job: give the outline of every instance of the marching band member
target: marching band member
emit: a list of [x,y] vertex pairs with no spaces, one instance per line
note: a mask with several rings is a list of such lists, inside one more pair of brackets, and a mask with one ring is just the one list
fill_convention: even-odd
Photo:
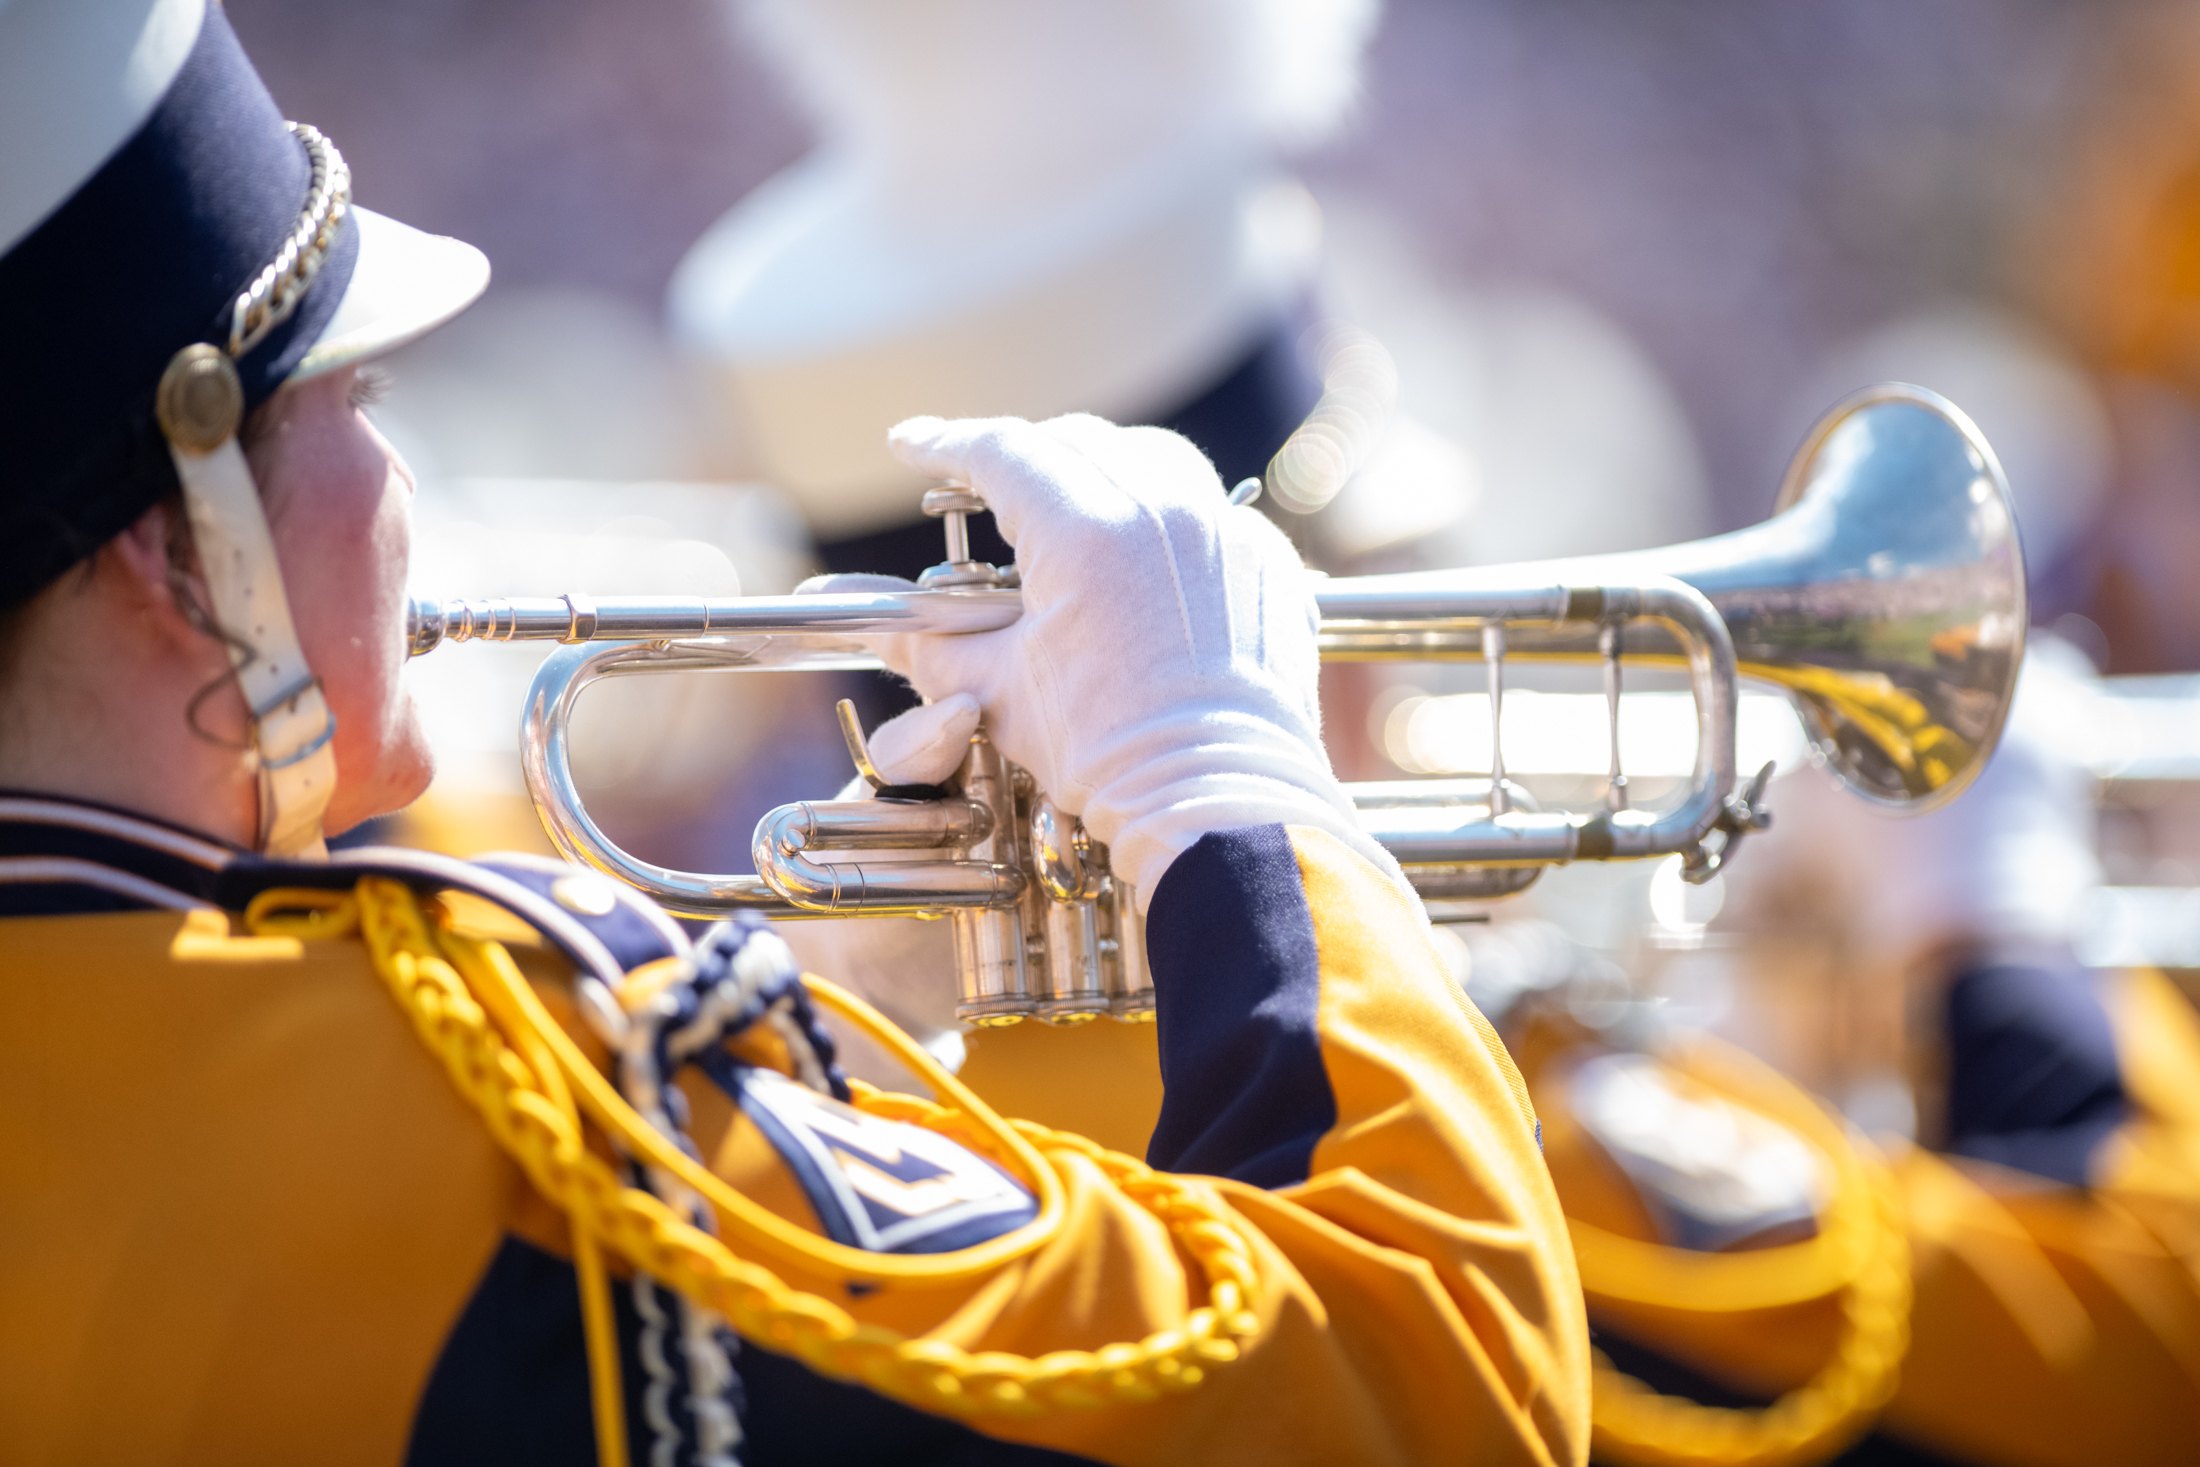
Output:
[[1505,1029],[1531,1078],[1554,1177],[1578,1251],[1597,1350],[1594,1461],[1619,1467],[1648,1463],[1957,1464],[1966,1467],[2189,1461],[2196,1395],[2189,1324],[2200,1301],[2188,1247],[2200,1193],[2194,1075],[2200,1071],[2200,1031],[2187,1001],[2155,973],[2116,974],[2103,984],[2106,1009],[2068,968],[1987,961],[1948,973],[1942,1058],[1951,1071],[1950,1129],[1942,1151],[1887,1142],[1884,1152],[1841,1128],[1814,1097],[1774,1071],[1699,1035],[1671,1034],[1645,1052],[1611,1044],[1552,1006],[1535,1003]]
[[917,779],[982,711],[997,743],[1083,817],[1147,900],[1166,1102],[1147,1166],[1059,1133],[1007,1124],[934,1066],[936,1103],[849,1086],[816,1022],[825,1003],[922,1068],[922,1054],[827,984],[802,979],[771,932],[729,923],[692,942],[658,910],[575,869],[368,849],[325,855],[320,836],[406,802],[430,772],[401,680],[408,474],[354,407],[358,364],[448,319],[487,284],[480,254],[357,208],[337,146],[277,112],[218,7],[201,0],[16,0],[0,6],[0,375],[11,464],[0,499],[0,978],[13,1002],[0,1042],[0,1456],[12,1461],[856,1463],[1579,1463],[1585,1451],[1587,1348],[1576,1277],[1518,1073],[1440,963],[1416,901],[1353,820],[1319,743],[1313,596],[1291,549],[1181,438],[1089,420],[905,423],[893,444],[903,463],[979,487],[1020,553],[1030,614],[981,642],[918,638],[886,649],[936,704],[888,745]]
[[1849,950],[1877,948],[1913,970],[1931,1084],[1918,1146],[1863,1141],[1795,1083],[1701,1035],[1594,1033],[1561,1004],[1531,999],[1501,1017],[1545,1122],[1548,1158],[1579,1256],[1597,1349],[1594,1460],[1615,1466],[1682,1461],[2053,1467],[2190,1462],[2200,1408],[2200,1280],[2191,1243],[2200,1213],[2200,1025],[2190,1004],[2157,973],[2091,973],[2071,956],[2097,882],[2090,779],[2068,746],[2070,709],[2085,706],[2065,649],[2035,640],[2001,744],[1976,783],[1956,804],[1911,819],[1893,820],[1797,776],[1780,807],[1809,840],[1767,839],[1742,871],[1767,912],[1795,919],[1765,894],[1828,887],[1871,928]]

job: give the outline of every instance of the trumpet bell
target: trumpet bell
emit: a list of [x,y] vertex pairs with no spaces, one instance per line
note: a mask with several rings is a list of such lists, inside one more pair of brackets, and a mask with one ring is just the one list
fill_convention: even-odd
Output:
[[1800,706],[1817,757],[1857,794],[1881,806],[1918,812],[1950,801],[1974,779],[1994,749],[2014,697],[2028,622],[2025,566],[2006,479],[1990,447],[1967,415],[1928,389],[1894,383],[1870,389],[1841,402],[1816,425],[1791,463],[1772,518],[1748,529],[1655,553],[1662,569],[1703,591],[1728,625],[1740,674],[1784,687]]
[[[1883,807],[1916,813],[1946,803],[1965,788],[1992,754],[2013,698],[2028,622],[2025,570],[2006,481],[1991,449],[1970,419],[1939,395],[1914,385],[1886,384],[1852,395],[1820,419],[1792,460],[1770,520],[1730,534],[1647,550],[1521,565],[1376,577],[1331,584],[1438,595],[1506,587],[1637,584],[1671,576],[1704,595],[1725,625],[1739,675],[1784,688],[1799,707],[1816,757],[1858,796]],[[1509,657],[1589,660],[1600,655],[1596,627],[1572,621],[1519,627],[1510,635]],[[1628,662],[1680,663],[1683,654],[1670,626],[1647,618],[1627,623],[1621,637]],[[1338,656],[1412,657],[1416,648],[1343,635],[1328,639]]]

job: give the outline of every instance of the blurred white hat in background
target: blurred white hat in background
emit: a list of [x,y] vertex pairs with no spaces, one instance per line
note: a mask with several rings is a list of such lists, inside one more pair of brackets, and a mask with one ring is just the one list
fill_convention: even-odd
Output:
[[741,202],[697,243],[673,280],[667,309],[674,334],[716,368],[760,474],[794,494],[822,536],[847,535],[908,518],[912,480],[883,450],[884,429],[913,412],[1049,415],[1074,409],[1137,416],[1201,388],[1312,288],[1320,226],[1311,198],[1277,168],[1282,152],[1321,137],[1350,103],[1376,0],[1102,0],[1036,5],[1014,0],[743,0],[738,12],[817,119],[820,147]]
[[2107,491],[2113,436],[2106,409],[2086,373],[2040,329],[2006,312],[1961,302],[1947,302],[1876,326],[1829,354],[1798,403],[1797,421],[1811,422],[1827,405],[1860,388],[1889,380],[1915,383],[1939,392],[1965,410],[1992,444],[2007,476],[2029,570],[2037,577],[2075,546]]
[[1582,295],[1541,281],[1464,278],[1433,263],[1403,221],[1368,198],[1325,195],[1324,300],[1382,342],[1396,362],[1399,418],[1375,459],[1322,516],[1322,531],[1345,557],[1410,549],[1413,559],[1388,568],[1433,568],[1641,549],[1707,534],[1716,528],[1706,469],[1686,409],[1655,360],[1618,321]]

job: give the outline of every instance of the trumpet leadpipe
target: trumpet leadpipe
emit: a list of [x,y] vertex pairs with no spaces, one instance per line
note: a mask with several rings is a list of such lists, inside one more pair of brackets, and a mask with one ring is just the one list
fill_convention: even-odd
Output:
[[[474,641],[580,643],[595,641],[659,641],[732,636],[852,636],[900,633],[974,633],[1004,628],[1022,615],[1021,591],[1008,587],[772,597],[594,596],[577,593],[548,597],[413,599],[408,610],[407,641],[412,656],[422,655],[446,643]],[[1553,624],[1594,621],[1605,612],[1601,587],[1380,588],[1338,581],[1316,592],[1327,643],[1340,652],[1364,649],[1392,654],[1495,623]]]
[[1012,623],[1021,613],[1021,593],[1010,588],[765,597],[589,596],[575,593],[545,598],[413,599],[408,612],[407,642],[412,656],[422,655],[449,641],[529,641],[571,643],[598,641],[657,641],[730,636],[847,636],[927,632],[966,633],[994,630]]

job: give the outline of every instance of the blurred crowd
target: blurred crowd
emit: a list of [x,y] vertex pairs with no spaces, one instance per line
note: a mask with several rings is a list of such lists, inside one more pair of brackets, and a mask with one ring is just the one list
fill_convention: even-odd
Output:
[[[1623,1050],[1654,1028],[1724,1033],[1883,1137],[1947,1140],[1929,1002],[1960,952],[2109,966],[2160,956],[2160,930],[2106,932],[2104,913],[2148,909],[2198,933],[2200,694],[2200,540],[2200,3],[1864,0],[1122,0],[1106,5],[860,0],[381,0],[233,0],[229,11],[279,99],[341,139],[365,202],[480,243],[497,270],[481,308],[396,361],[377,418],[420,472],[420,593],[785,592],[815,569],[914,575],[942,552],[882,434],[906,414],[1091,412],[1185,431],[1231,482],[1264,475],[1267,510],[1332,574],[1435,568],[1645,548],[1757,523],[1807,427],[1844,393],[1887,379],[1931,386],[1974,417],[2007,469],[2030,571],[2033,652],[2002,756],[1965,801],[1910,822],[1847,801],[1807,759],[1802,726],[1779,697],[1744,698],[1741,765],[1775,761],[1774,822],[1728,879],[1687,887],[1673,864],[1556,870],[1525,897],[1438,932],[1471,994],[1495,1015],[1539,994]],[[653,862],[737,871],[765,808],[834,791],[850,773],[828,708],[846,694],[873,724],[908,696],[879,677],[695,674],[604,687],[576,720],[579,779],[607,832]],[[470,645],[416,667],[443,770],[429,798],[378,836],[452,846],[539,844],[512,755],[532,651]],[[1329,744],[1346,778],[1391,779],[1489,768],[1479,667],[1328,670]],[[1515,778],[1547,802],[1593,800],[1607,763],[1593,681],[1523,668],[1506,722]],[[1694,748],[1686,698],[1650,676],[1621,733],[1639,800],[1671,793]],[[954,1028],[938,1001],[887,987],[903,1020],[937,1038]],[[943,962],[944,936],[910,924],[891,963]],[[979,558],[1010,554],[980,525]]]

